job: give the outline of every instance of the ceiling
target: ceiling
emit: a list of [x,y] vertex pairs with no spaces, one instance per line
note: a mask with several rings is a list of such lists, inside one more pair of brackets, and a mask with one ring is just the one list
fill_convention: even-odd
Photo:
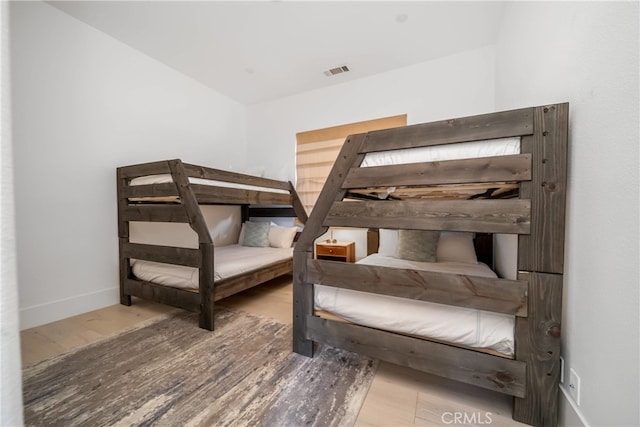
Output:
[[[409,2],[394,1],[378,2],[234,1],[51,1],[51,5],[217,91],[247,106],[376,74],[495,43],[505,2],[437,2],[433,1]],[[350,72],[327,77],[323,71],[346,64]]]

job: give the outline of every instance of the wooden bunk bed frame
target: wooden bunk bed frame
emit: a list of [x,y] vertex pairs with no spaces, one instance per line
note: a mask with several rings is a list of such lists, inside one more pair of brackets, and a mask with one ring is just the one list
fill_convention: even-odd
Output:
[[[353,135],[347,139],[294,250],[294,351],[312,358],[316,341],[514,396],[513,419],[533,425],[557,426],[561,308],[563,273],[568,125],[568,104],[564,103],[474,116]],[[518,234],[518,280],[496,279],[317,260],[313,256],[313,242],[330,226],[367,228],[416,229]],[[509,359],[474,350],[319,317],[314,312],[313,284],[317,284],[515,315],[515,358]],[[520,154],[460,160],[371,167],[359,167],[367,153],[520,136]],[[370,190],[397,187],[398,197],[381,200],[365,197]],[[492,198],[493,190],[506,183],[512,186],[504,198]],[[469,184],[478,187],[472,196],[468,194]],[[444,196],[434,197],[433,193],[443,192]],[[370,240],[375,241],[375,234],[369,234]],[[356,196],[361,200],[344,200]]]
[[[209,330],[214,330],[214,302],[292,271],[292,259],[280,261],[255,270],[214,282],[214,244],[199,205],[241,205],[242,222],[254,217],[297,217],[303,224],[308,218],[292,183],[187,164],[177,159],[126,166],[117,168],[118,230],[119,239],[120,303],[129,306],[133,296],[200,313],[200,327]],[[198,236],[198,249],[132,243],[130,239],[129,226],[130,221],[188,223]],[[199,291],[195,291],[170,287],[138,279],[133,275],[130,264],[130,258],[199,268]],[[289,193],[245,189],[190,183],[189,178],[196,178],[282,190]],[[145,185],[130,185],[132,179],[145,176],[170,174],[173,182]]]

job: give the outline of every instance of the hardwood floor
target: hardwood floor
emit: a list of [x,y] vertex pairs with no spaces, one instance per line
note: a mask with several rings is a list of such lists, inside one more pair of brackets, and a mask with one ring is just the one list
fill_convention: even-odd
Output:
[[[379,367],[356,422],[356,426],[436,426],[469,425],[517,426],[525,425],[511,420],[511,397],[406,368],[382,362]],[[115,305],[27,330],[21,331],[22,364],[27,366],[84,345],[100,340],[141,324],[176,309],[135,298],[132,307]],[[220,305],[291,323],[292,319],[292,285],[290,276],[286,276],[220,301]]]

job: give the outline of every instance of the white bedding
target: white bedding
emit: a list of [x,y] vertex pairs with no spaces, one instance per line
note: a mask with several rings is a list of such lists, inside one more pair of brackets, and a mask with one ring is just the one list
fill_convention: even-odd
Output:
[[[193,178],[189,177],[189,182],[194,184],[225,187],[269,192],[285,194],[289,194],[288,190],[283,190],[279,189],[249,185],[232,183],[223,181],[212,180],[197,178]],[[135,178],[131,180],[130,185],[136,186],[137,185],[145,185],[167,183],[172,182],[172,176],[169,174],[163,174],[159,175],[152,175]]]
[[361,166],[366,167],[390,165],[427,162],[496,156],[516,154],[520,154],[520,137],[514,138],[506,138],[450,144],[379,152],[367,153]]
[[[507,355],[514,355],[514,328],[515,320],[514,316],[428,302],[368,293],[319,285],[316,285],[314,295],[316,309],[329,312],[353,323],[385,330],[440,340],[477,348],[490,348]],[[443,263],[429,263],[405,260],[377,254],[373,254],[357,262],[363,264],[434,271],[448,273],[462,273],[473,276],[496,277],[495,273],[482,263],[472,264],[447,262]]]
[[[248,247],[236,244],[214,248],[215,277],[216,281],[247,272],[273,263],[291,258],[293,254],[293,248]],[[142,280],[178,288],[198,290],[199,272],[197,268],[132,259],[131,264],[134,275]]]

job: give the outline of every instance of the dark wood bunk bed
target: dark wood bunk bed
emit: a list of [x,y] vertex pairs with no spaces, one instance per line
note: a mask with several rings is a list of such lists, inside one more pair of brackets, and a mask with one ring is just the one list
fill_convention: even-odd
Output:
[[[130,305],[133,296],[200,313],[199,327],[209,330],[214,329],[214,302],[282,275],[292,273],[292,259],[278,261],[241,274],[214,281],[214,244],[199,205],[241,205],[242,222],[255,217],[297,217],[303,224],[308,218],[291,183],[188,164],[177,159],[126,166],[117,168],[118,227],[119,243],[120,291],[121,304]],[[187,223],[197,234],[199,249],[134,243],[130,241],[130,221]],[[135,259],[198,268],[198,291],[167,286],[136,278],[132,272],[130,259]],[[137,178],[169,174],[168,182],[139,185],[131,185],[131,181]],[[190,177],[213,181],[210,185],[190,182]],[[238,185],[251,187],[233,188]]]
[[[533,425],[557,426],[561,308],[563,274],[568,124],[568,104],[556,104],[488,114],[353,135],[347,139],[294,250],[294,352],[313,357],[314,342],[323,343],[514,396],[513,419]],[[498,279],[360,264],[350,264],[313,259],[313,242],[330,226],[368,228],[370,240],[376,242],[376,229],[404,229],[516,234],[518,239],[517,280]],[[512,358],[501,357],[481,351],[319,316],[314,309],[314,284],[468,308],[516,316],[513,330],[514,352]],[[497,139],[520,137],[520,154],[502,156],[369,167],[360,167],[367,153]],[[379,196],[386,189],[394,190],[384,200]]]

